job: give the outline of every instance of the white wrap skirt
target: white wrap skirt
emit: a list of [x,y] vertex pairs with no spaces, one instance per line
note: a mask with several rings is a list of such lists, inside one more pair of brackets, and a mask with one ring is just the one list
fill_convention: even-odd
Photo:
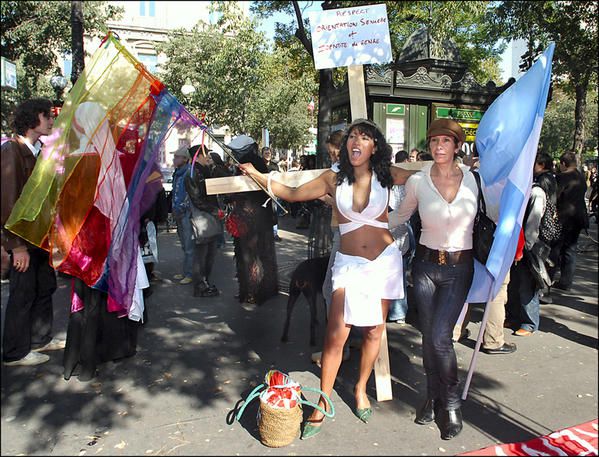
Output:
[[346,324],[360,326],[375,326],[383,323],[381,299],[396,299],[403,298],[403,265],[402,254],[395,242],[387,246],[376,259],[371,260],[358,256],[350,256],[337,251],[332,269],[332,287],[334,291],[340,288],[345,288],[344,319]]

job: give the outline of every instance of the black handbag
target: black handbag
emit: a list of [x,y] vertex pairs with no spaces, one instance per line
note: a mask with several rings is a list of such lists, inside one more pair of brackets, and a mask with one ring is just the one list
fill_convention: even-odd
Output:
[[477,213],[475,217],[473,229],[473,257],[485,266],[493,243],[494,234],[496,227],[495,222],[486,215],[486,206],[482,192],[480,177],[478,172],[472,171],[473,174],[477,183],[478,191],[478,202]]

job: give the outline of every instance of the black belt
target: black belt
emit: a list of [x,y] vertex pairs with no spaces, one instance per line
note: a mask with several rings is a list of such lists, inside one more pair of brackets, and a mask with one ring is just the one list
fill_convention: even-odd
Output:
[[472,250],[464,250],[451,252],[442,250],[437,250],[431,249],[421,244],[419,244],[416,249],[415,258],[435,263],[439,265],[450,265],[469,262],[472,261],[473,257]]

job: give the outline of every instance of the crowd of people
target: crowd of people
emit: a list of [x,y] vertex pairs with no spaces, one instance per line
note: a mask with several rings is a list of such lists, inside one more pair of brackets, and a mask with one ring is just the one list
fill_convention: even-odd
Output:
[[[181,270],[175,277],[181,285],[193,284],[193,297],[208,298],[221,294],[211,275],[225,229],[233,238],[239,302],[259,305],[279,294],[276,249],[279,214],[273,196],[282,204],[319,201],[333,210],[330,224],[332,247],[322,291],[328,316],[323,349],[311,357],[321,365],[320,390],[330,397],[342,361],[347,359],[350,334],[361,341],[361,362],[354,390],[354,414],[366,424],[374,413],[365,390],[378,354],[386,321],[404,326],[409,308],[414,308],[422,336],[422,353],[426,384],[423,401],[416,413],[416,424],[438,423],[442,439],[451,439],[460,433],[462,424],[458,371],[454,346],[468,324],[468,314],[459,322],[474,275],[473,233],[480,188],[477,158],[461,153],[466,134],[458,123],[449,119],[433,120],[426,134],[427,151],[399,151],[394,154],[379,126],[368,119],[357,119],[345,129],[330,133],[326,142],[332,166],[318,177],[298,187],[289,187],[272,178],[284,170],[273,161],[271,148],[262,148],[248,135],[238,135],[227,145],[238,165],[228,167],[219,155],[199,144],[175,151],[171,208],[164,210],[165,192],[153,192],[153,205],[145,209],[139,226],[165,221],[168,209],[175,219],[182,252]],[[53,122],[50,100],[36,99],[21,103],[14,114],[14,137],[2,145],[2,246],[9,255],[9,295],[4,323],[3,361],[6,366],[39,364],[50,360],[45,351],[65,349],[64,379],[76,374],[85,382],[97,376],[96,363],[131,356],[136,352],[138,326],[148,318],[135,322],[108,310],[106,293],[90,287],[78,278],[73,278],[73,302],[66,342],[53,337],[53,293],[56,288],[56,274],[51,266],[48,251],[27,242],[4,227],[34,167],[41,147],[40,137],[51,133]],[[578,239],[582,230],[589,229],[589,210],[584,198],[597,199],[597,173],[581,174],[574,154],[568,151],[559,157],[559,170],[554,170],[552,157],[540,152],[534,161],[534,180],[522,226],[521,240],[511,269],[496,297],[488,303],[489,317],[485,328],[482,349],[486,354],[508,354],[516,351],[516,344],[505,342],[505,328],[513,328],[515,336],[529,337],[540,329],[540,302],[551,302],[552,289],[570,290],[573,284]],[[207,178],[248,175],[266,191],[210,195],[206,188]],[[303,439],[319,434],[326,415],[316,408],[303,425]],[[419,171],[392,166],[396,163],[422,161]],[[487,215],[497,222],[498,208],[487,205]],[[140,247],[148,242],[148,231],[141,230]],[[322,397],[318,404],[325,412],[328,404]],[[152,279],[151,262],[144,271]]]

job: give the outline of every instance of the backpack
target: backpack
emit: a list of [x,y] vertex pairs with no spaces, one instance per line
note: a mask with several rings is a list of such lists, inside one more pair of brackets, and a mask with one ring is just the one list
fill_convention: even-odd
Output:
[[541,220],[539,230],[539,239],[548,245],[553,246],[562,238],[563,226],[559,218],[555,201],[551,198],[547,197],[546,202],[546,208]]

